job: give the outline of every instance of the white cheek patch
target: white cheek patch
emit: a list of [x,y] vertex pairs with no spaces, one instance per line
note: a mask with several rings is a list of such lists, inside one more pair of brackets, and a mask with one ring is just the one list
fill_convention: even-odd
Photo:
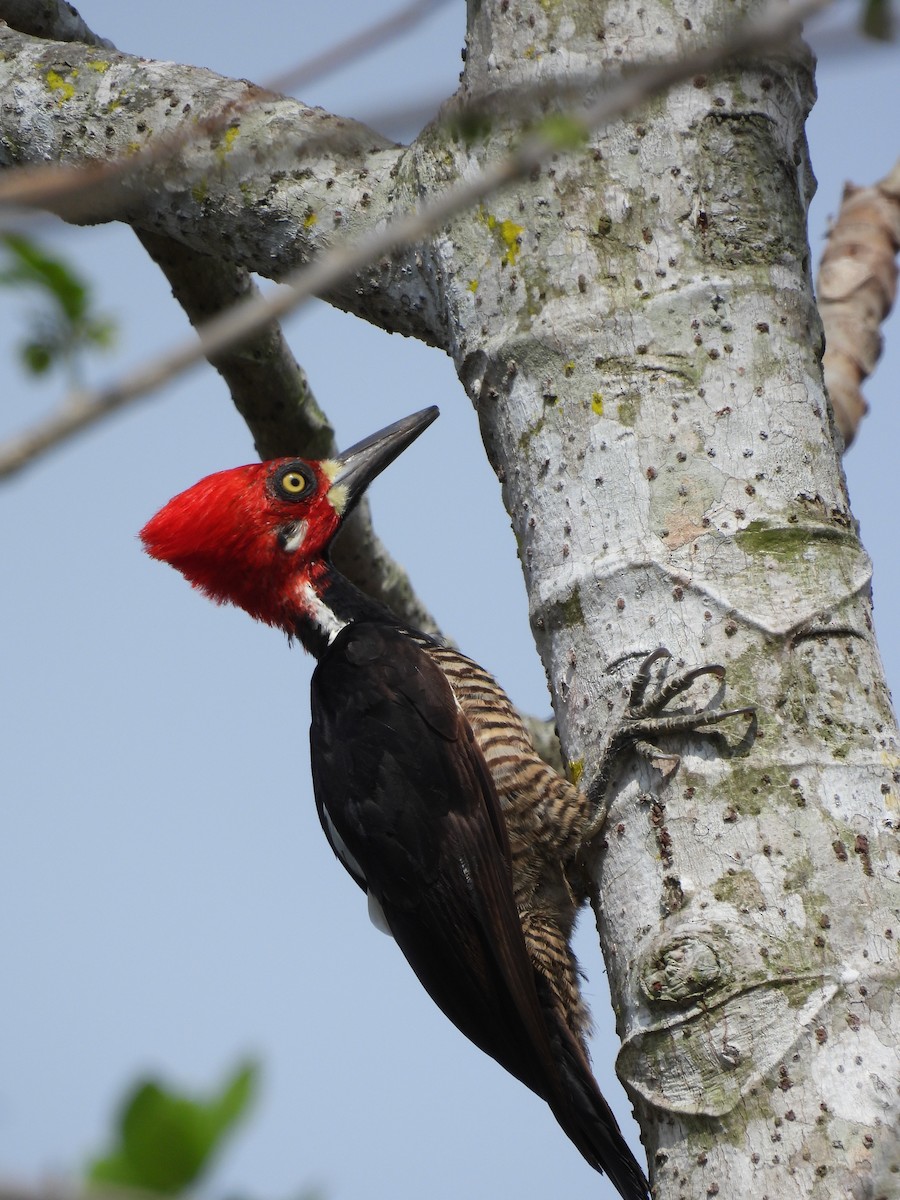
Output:
[[283,540],[282,545],[283,549],[288,553],[292,553],[298,550],[305,541],[308,530],[308,522],[301,520],[295,522],[291,533]]

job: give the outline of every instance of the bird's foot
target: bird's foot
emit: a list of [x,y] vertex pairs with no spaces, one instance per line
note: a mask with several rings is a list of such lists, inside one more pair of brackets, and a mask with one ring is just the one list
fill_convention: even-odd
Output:
[[597,836],[603,828],[607,814],[606,792],[613,763],[618,753],[629,745],[658,769],[665,779],[673,774],[680,762],[679,754],[659,750],[654,741],[663,735],[690,733],[738,716],[754,719],[756,710],[750,706],[733,709],[711,708],[677,713],[665,713],[666,706],[675,698],[689,689],[697,679],[709,675],[724,681],[725,668],[718,664],[709,664],[678,672],[661,681],[648,698],[654,663],[672,657],[669,651],[661,647],[644,657],[627,688],[623,690],[601,739],[599,765],[588,794],[594,815],[586,833],[585,844]]

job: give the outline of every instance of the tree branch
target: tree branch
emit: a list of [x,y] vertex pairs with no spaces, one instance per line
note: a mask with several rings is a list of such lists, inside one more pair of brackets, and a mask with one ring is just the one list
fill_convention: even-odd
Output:
[[[334,239],[356,238],[389,219],[396,197],[392,175],[403,149],[367,127],[198,68],[146,61],[113,52],[100,59],[91,47],[37,41],[9,29],[0,29],[0,91],[16,90],[21,102],[0,112],[0,166],[20,167],[48,161],[79,168],[80,193],[72,194],[70,177],[51,176],[58,197],[46,199],[46,174],[14,176],[5,192],[10,202],[26,203],[36,182],[43,205],[71,220],[93,222],[117,219],[147,231],[169,235],[202,252],[240,261],[245,268],[275,279],[330,247]],[[437,345],[444,337],[433,306],[406,257],[336,286],[326,299],[382,327],[398,313],[385,311],[384,294],[388,289],[402,318],[391,322],[396,330]],[[299,161],[299,154],[308,142],[313,148]]]
[[[251,341],[230,348],[211,361],[229,387],[235,405],[247,423],[260,457],[264,459],[289,454],[323,457],[335,450],[333,431],[311,392],[305,373],[294,358],[278,326],[271,325],[262,329]],[[247,270],[227,259],[210,257],[168,237],[138,230],[139,241],[166,276],[177,299],[194,327],[242,300],[259,294]],[[19,31],[45,38],[102,45],[114,50],[112,43],[95,35],[65,0],[52,0],[36,9],[31,0],[0,0],[0,18]],[[398,19],[402,26],[434,7],[431,0],[418,0],[416,4],[340,46],[290,74],[306,79],[344,61],[347,53],[362,52],[394,29]]]
[[[236,408],[249,427],[259,458],[266,459],[296,454],[314,458],[326,457],[335,452],[334,431],[312,394],[306,374],[295,359],[278,325],[270,322],[247,339],[238,340],[208,359],[226,382]],[[219,313],[247,300],[259,300],[260,294],[249,273],[234,263],[202,254],[168,237],[138,230],[137,235],[143,247],[169,280],[175,300],[183,307],[192,325],[199,328]]]
[[[435,307],[426,298],[422,265],[428,255],[416,252],[416,245],[460,213],[512,182],[525,178],[553,153],[563,150],[575,139],[581,144],[588,133],[676,83],[785,36],[801,17],[822,7],[823,0],[810,0],[770,11],[719,44],[686,55],[675,62],[655,63],[635,71],[586,108],[568,117],[562,133],[556,124],[524,137],[515,151],[441,192],[405,216],[376,227],[352,243],[348,240],[330,253],[282,278],[287,288],[270,297],[248,298],[203,325],[199,341],[179,346],[167,356],[146,364],[104,390],[74,395],[66,409],[29,434],[7,445],[6,453],[0,456],[0,477],[13,473],[39,454],[136,397],[152,390],[205,357],[215,356],[316,294],[332,299],[347,292],[349,279],[355,286],[355,294],[367,291],[361,280],[368,280],[370,294],[379,296],[379,325],[410,334],[407,300],[411,291],[418,293],[418,317],[435,317]],[[400,271],[406,278],[399,294],[390,286],[400,262],[408,264]],[[383,164],[382,147],[371,151]],[[365,270],[377,261],[378,270]]]
[[65,0],[42,0],[41,4],[33,0],[0,0],[0,20],[4,21],[12,28],[35,37],[63,42],[76,42],[113,49],[113,43],[94,33],[87,25],[74,7]]

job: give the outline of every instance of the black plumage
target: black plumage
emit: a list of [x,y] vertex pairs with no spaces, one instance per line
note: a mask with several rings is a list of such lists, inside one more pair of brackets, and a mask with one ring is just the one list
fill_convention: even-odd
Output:
[[346,625],[320,658],[312,680],[312,772],[319,816],[336,855],[381,908],[386,924],[424,987],[447,1016],[471,1040],[546,1101],[563,1128],[591,1165],[608,1173],[623,1198],[641,1200],[648,1195],[646,1182],[591,1074],[582,1047],[558,1013],[545,978],[535,968],[527,950],[514,898],[509,841],[495,786],[481,750],[444,673],[419,642],[397,626],[366,621]]

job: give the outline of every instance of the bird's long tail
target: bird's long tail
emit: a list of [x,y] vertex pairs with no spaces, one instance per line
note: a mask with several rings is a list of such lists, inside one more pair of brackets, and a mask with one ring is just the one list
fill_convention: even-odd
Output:
[[545,1097],[560,1126],[592,1167],[606,1174],[624,1200],[649,1200],[650,1194],[648,1182],[642,1169],[626,1143],[612,1111],[602,1095],[591,1071],[585,1052],[564,1021],[559,1020],[551,1034],[555,1061],[559,1069],[559,1084],[554,1093]]

